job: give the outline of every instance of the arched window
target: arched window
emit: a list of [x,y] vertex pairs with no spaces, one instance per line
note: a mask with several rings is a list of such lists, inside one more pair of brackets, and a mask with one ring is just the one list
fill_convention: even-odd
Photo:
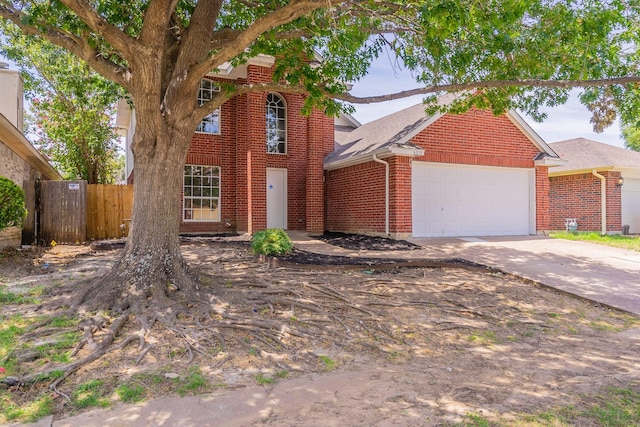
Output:
[[267,153],[271,153],[286,154],[286,108],[284,99],[278,94],[271,93],[267,95],[266,106],[266,149]]

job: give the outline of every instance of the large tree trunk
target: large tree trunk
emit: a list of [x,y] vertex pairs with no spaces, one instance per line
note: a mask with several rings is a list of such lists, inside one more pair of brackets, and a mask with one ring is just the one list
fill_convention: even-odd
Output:
[[180,251],[179,240],[180,202],[184,164],[192,133],[183,123],[179,129],[166,126],[145,126],[145,117],[139,117],[134,146],[135,167],[133,212],[130,232],[122,256],[110,272],[91,287],[80,303],[92,309],[111,309],[121,312],[128,310],[137,314],[158,308],[171,306],[171,310],[165,311],[173,317],[177,314],[175,300],[179,298],[182,302],[195,301],[198,297],[198,283],[189,273]]

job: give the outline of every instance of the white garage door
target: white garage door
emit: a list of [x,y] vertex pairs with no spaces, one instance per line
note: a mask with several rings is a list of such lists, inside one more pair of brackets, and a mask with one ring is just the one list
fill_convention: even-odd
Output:
[[629,179],[625,178],[622,188],[622,225],[630,225],[630,233],[640,233],[640,179]]
[[414,162],[412,169],[412,199],[413,237],[463,236],[527,235],[534,232],[533,194],[534,171],[530,169],[472,166],[435,163]]

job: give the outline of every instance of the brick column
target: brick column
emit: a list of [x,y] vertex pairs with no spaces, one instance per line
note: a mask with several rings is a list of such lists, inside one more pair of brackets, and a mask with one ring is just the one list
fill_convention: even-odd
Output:
[[390,158],[385,159],[390,164],[390,199],[389,203],[390,211],[390,233],[393,237],[400,238],[410,237],[412,233],[412,193],[411,180],[412,174],[411,157],[406,157],[395,156]]
[[606,179],[606,199],[607,203],[606,207],[607,223],[607,232],[609,233],[622,232],[622,199],[621,194],[622,188],[617,186],[618,179],[620,178],[621,174],[620,172],[612,171],[602,173]]
[[535,180],[536,202],[536,232],[541,232],[550,230],[550,203],[549,199],[550,195],[550,184],[548,174],[548,166],[535,166]]
[[314,110],[308,120],[307,168],[306,173],[306,231],[313,233],[321,233],[325,230],[324,217],[324,181],[323,158],[333,149],[334,139],[334,133],[333,118],[328,117],[320,111]]

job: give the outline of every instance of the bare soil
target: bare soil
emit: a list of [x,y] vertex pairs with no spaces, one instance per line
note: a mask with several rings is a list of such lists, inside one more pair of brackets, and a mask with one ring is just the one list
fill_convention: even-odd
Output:
[[[126,330],[106,356],[85,366],[50,392],[47,381],[9,387],[11,397],[19,406],[46,392],[54,399],[56,419],[82,411],[71,401],[79,384],[95,378],[104,380],[104,399],[116,399],[113,389],[123,384],[142,386],[146,398],[221,391],[240,394],[259,383],[267,389],[298,390],[301,381],[329,381],[338,391],[298,405],[283,405],[266,415],[258,413],[250,424],[295,425],[446,425],[464,420],[471,412],[491,419],[573,404],[610,386],[640,388],[640,343],[619,333],[640,326],[639,319],[481,266],[470,265],[458,260],[447,266],[391,266],[388,260],[372,259],[367,262],[322,257],[297,251],[292,258],[267,263],[250,253],[248,243],[231,240],[192,237],[184,240],[182,248],[185,258],[208,292],[228,303],[224,317],[193,320],[193,327],[173,329],[157,324],[143,338],[149,349],[142,355],[138,330]],[[94,250],[89,246],[58,246],[48,249],[4,253],[0,259],[0,291],[25,292],[40,285],[49,299],[62,298],[92,278],[105,274],[121,249]],[[2,317],[21,311],[24,317],[50,315],[45,305],[3,305]],[[46,357],[20,363],[19,370],[25,374],[58,364]],[[187,381],[196,366],[207,382],[189,387]],[[347,237],[331,242],[342,245],[354,244]],[[374,241],[358,238],[370,248]],[[99,313],[109,323],[109,313]]]

